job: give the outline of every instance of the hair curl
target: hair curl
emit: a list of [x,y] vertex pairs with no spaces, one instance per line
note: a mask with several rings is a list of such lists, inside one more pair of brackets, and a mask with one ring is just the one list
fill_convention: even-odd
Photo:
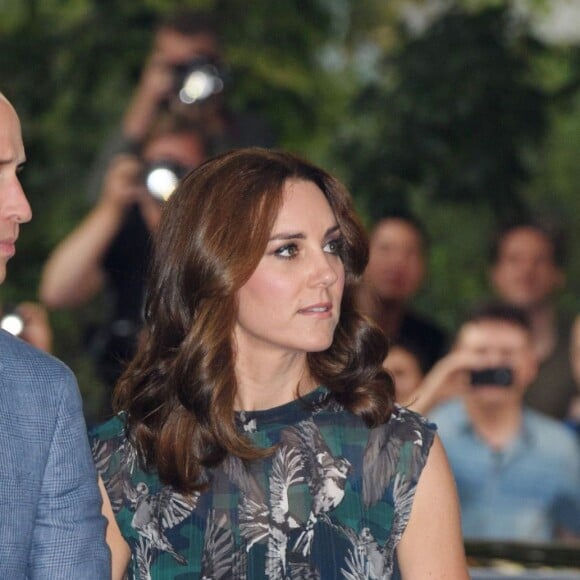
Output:
[[114,398],[115,411],[126,411],[128,435],[136,445],[145,468],[156,469],[161,481],[185,493],[205,487],[204,469],[218,465],[229,453],[250,461],[270,452],[258,449],[235,427],[234,400],[237,389],[233,333],[237,317],[237,292],[251,276],[262,257],[282,202],[284,185],[289,178],[310,181],[320,188],[332,208],[344,240],[343,260],[346,278],[340,317],[332,344],[326,351],[307,354],[311,375],[330,390],[332,397],[371,426],[387,421],[393,406],[393,384],[381,366],[388,348],[383,332],[359,314],[354,305],[354,287],[367,264],[368,252],[366,237],[346,188],[330,174],[291,154],[256,148],[233,151],[205,162],[186,177],[168,202],[157,235],[146,300],[144,333],[138,351],[117,385]]

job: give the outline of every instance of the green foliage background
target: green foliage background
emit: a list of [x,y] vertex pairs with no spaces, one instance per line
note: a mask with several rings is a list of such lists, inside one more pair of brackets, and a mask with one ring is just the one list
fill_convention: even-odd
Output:
[[[52,248],[67,234],[87,210],[86,180],[89,168],[105,138],[118,124],[148,50],[154,19],[180,5],[214,10],[222,24],[225,55],[236,75],[229,101],[233,108],[259,107],[280,135],[280,145],[308,157],[340,176],[349,186],[366,222],[391,205],[406,205],[424,219],[432,240],[431,275],[416,304],[452,331],[462,307],[487,294],[486,251],[492,230],[502,218],[529,211],[539,212],[567,228],[570,237],[569,284],[560,301],[570,314],[580,311],[580,213],[578,152],[580,145],[580,48],[576,46],[547,46],[531,35],[527,22],[510,18],[508,0],[461,0],[421,34],[410,34],[399,18],[402,0],[205,0],[0,0],[0,86],[20,112],[29,162],[23,180],[34,211],[33,223],[23,228],[17,257],[10,262],[8,279],[1,291],[2,302],[35,299],[41,266]],[[82,347],[82,328],[102,307],[98,302],[76,313],[51,313],[56,336],[56,353],[78,373],[89,414],[101,394]],[[540,13],[547,5],[540,1],[533,3]]]

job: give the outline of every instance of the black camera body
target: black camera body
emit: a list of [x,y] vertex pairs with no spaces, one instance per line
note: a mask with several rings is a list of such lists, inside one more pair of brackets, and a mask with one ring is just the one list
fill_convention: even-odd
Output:
[[505,366],[499,367],[491,367],[478,370],[472,370],[470,373],[470,383],[473,387],[484,386],[489,386],[508,387],[512,385],[514,373],[512,368]]

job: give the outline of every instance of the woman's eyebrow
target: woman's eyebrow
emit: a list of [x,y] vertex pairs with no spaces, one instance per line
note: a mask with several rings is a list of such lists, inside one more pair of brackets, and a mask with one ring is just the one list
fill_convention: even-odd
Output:
[[[282,233],[275,234],[269,238],[269,241],[285,240],[296,239],[306,239],[306,235],[302,232],[280,232]],[[331,235],[340,230],[340,225],[336,225],[329,228],[325,233],[324,237],[327,237]]]
[[277,234],[276,234],[269,238],[269,241],[283,240],[296,239],[306,239],[306,234],[299,232],[294,233],[286,232],[282,232]]

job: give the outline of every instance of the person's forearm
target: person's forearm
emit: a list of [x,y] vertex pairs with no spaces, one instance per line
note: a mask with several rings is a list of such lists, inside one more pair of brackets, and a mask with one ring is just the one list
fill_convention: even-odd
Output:
[[469,369],[476,368],[480,364],[479,356],[468,352],[454,351],[436,363],[423,379],[419,387],[413,394],[413,402],[407,405],[411,409],[424,415],[428,414],[432,409],[453,397],[461,396],[468,389]]
[[49,308],[61,308],[77,306],[91,299],[103,284],[102,260],[114,237],[119,230],[125,215],[125,210],[110,203],[102,202],[97,205],[77,228],[57,246],[44,266],[39,293],[40,300]]
[[429,412],[441,402],[436,395],[437,394],[420,387],[413,396],[412,402],[408,404],[408,408],[423,415],[428,415]]

